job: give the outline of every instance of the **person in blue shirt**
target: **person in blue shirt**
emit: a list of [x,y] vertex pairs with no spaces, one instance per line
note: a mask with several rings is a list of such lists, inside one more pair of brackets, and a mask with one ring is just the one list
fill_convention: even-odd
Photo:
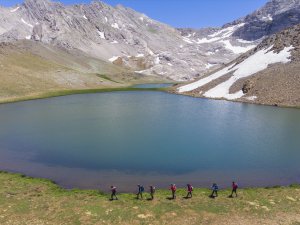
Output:
[[212,194],[209,196],[213,198],[218,197],[218,192],[219,188],[217,184],[215,183],[214,183],[211,188],[212,190]]
[[138,184],[138,189],[137,198],[138,200],[140,196],[142,200],[143,198],[144,187],[142,185]]

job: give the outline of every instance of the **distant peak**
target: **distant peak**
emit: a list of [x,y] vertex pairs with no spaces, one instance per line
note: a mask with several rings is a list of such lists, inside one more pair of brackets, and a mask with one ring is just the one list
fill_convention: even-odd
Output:
[[52,2],[49,0],[24,0],[25,5],[27,3],[38,3],[36,4],[43,3],[47,3],[48,4]]

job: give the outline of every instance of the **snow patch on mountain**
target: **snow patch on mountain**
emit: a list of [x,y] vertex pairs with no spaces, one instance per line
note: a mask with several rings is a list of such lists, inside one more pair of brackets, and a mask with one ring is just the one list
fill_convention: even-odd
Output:
[[114,56],[108,60],[111,62],[113,62],[119,58],[121,56]]
[[116,29],[120,29],[118,24],[116,23],[114,23],[110,26]]
[[97,31],[101,39],[107,39],[105,37],[105,33],[98,30],[99,31]]
[[194,44],[192,43],[194,42],[187,37],[183,37],[183,41],[184,41],[190,44]]
[[9,11],[12,13],[13,13],[19,10],[20,7],[17,7],[11,10]]
[[262,17],[262,20],[265,21],[273,21],[273,19],[271,15],[269,14],[266,16]]
[[207,39],[207,37],[200,39],[198,37],[197,44],[202,44],[215,42],[226,39],[227,38],[231,37],[234,32],[241,27],[242,27],[246,24],[245,23],[242,23],[222,29],[210,35],[209,34]]
[[239,54],[244,53],[256,47],[256,45],[252,45],[245,47],[237,46],[233,46],[230,41],[231,40],[221,40],[223,41],[219,41],[224,44],[226,48],[236,54]]
[[214,33],[210,35],[207,36],[211,37],[215,37],[221,35],[221,37],[224,37],[222,38],[228,37],[232,35],[234,31],[241,27],[242,27],[246,24],[245,23],[242,23],[232,26],[222,29],[221,30]]
[[249,41],[241,39],[236,39],[238,42],[246,44],[251,44],[255,42],[253,41]]
[[229,90],[232,85],[238,80],[252,75],[267,68],[270,64],[279,63],[285,63],[290,62],[291,53],[290,52],[294,47],[292,46],[286,47],[278,53],[270,50],[274,47],[272,46],[270,47],[259,51],[249,57],[242,62],[236,65],[232,64],[224,68],[209,76],[187,85],[178,88],[179,93],[182,93],[191,91],[201,87],[229,73],[233,73],[233,76],[226,81],[222,83],[211,89],[204,94],[205,97],[215,98],[219,98],[234,99],[242,97],[242,93],[240,92],[232,94],[229,94]]
[[21,17],[21,22],[30,27],[33,28],[33,25],[27,22],[22,18]]
[[257,96],[250,96],[245,98],[248,99],[246,100],[253,101],[257,99]]
[[214,66],[216,65],[208,63],[205,65],[206,69],[209,69],[213,67]]

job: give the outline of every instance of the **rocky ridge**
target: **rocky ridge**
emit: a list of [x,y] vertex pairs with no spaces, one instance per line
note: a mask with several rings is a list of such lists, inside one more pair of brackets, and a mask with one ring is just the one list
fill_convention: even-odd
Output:
[[258,46],[229,63],[220,69],[208,74],[199,80],[186,85],[181,86],[177,90],[181,93],[198,97],[205,97],[255,103],[282,106],[300,106],[300,61],[300,24],[299,24],[272,35],[268,38],[264,39]]
[[[250,15],[225,25],[221,28],[210,28],[198,30],[190,29],[175,29],[165,24],[156,21],[143,14],[119,5],[115,7],[110,6],[100,1],[94,1],[90,4],[66,5],[48,0],[25,0],[23,4],[10,8],[0,7],[0,42],[27,39],[34,41],[38,41],[65,49],[77,49],[93,57],[130,69],[138,74],[155,75],[181,81],[194,79],[201,76],[208,71],[219,67],[259,44],[262,38],[281,28],[289,26],[299,22],[299,0],[272,0],[262,8]],[[266,29],[266,24],[272,28]],[[266,30],[266,33],[259,32]]]

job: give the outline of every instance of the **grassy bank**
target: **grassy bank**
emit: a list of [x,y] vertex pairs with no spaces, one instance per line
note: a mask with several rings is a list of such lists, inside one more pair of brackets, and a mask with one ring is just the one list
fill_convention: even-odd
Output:
[[209,198],[210,191],[207,189],[195,189],[193,199],[184,199],[185,194],[185,190],[181,189],[178,191],[176,200],[168,200],[170,193],[166,190],[157,190],[155,201],[140,200],[136,200],[134,194],[120,194],[118,201],[109,202],[109,196],[98,191],[94,190],[89,191],[85,190],[66,190],[59,187],[50,181],[43,179],[39,179],[31,178],[16,174],[0,172],[0,224],[117,224],[253,224],[300,224],[300,187],[295,185],[290,187],[243,189],[239,190],[239,198],[227,198],[231,190],[222,190],[218,198],[214,199]]
[[27,101],[31,100],[48,98],[55,97],[70,95],[80,94],[99,93],[109,92],[128,91],[163,91],[167,89],[165,88],[135,88],[131,86],[129,87],[108,88],[91,89],[87,89],[69,90],[64,90],[54,91],[43,93],[39,93],[27,95],[20,97],[13,97],[4,99],[0,99],[0,104],[10,103],[23,101]]

